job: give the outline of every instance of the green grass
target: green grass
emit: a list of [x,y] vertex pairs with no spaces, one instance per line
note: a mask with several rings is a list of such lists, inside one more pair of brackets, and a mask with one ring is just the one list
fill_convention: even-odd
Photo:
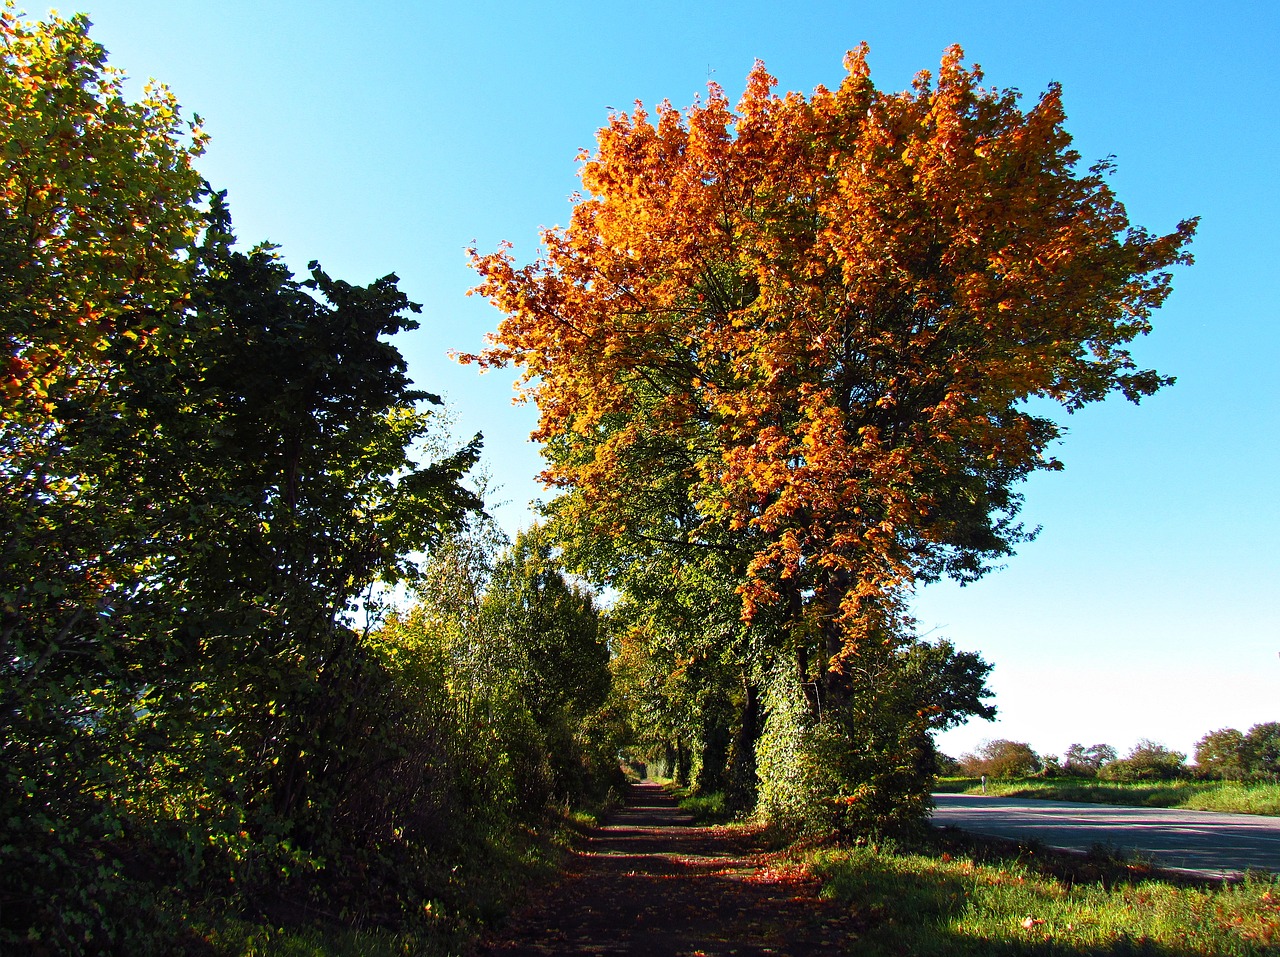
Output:
[[[1074,778],[1036,780],[988,780],[986,791],[987,795],[1119,805],[1174,808],[1280,816],[1280,783],[1243,784],[1232,782],[1188,781],[1136,783],[1102,781]],[[982,793],[981,782],[971,778],[946,778],[938,781],[937,791],[976,794]]]
[[[946,955],[1153,954],[1173,957],[1277,954],[1280,950],[1280,885],[1275,877],[1251,878],[1235,886],[1195,886],[1157,880],[1137,880],[1116,862],[1067,864],[1077,872],[1059,876],[1024,848],[1022,857],[981,863],[982,854],[944,853],[939,848],[907,853],[871,846],[810,851],[809,862],[823,884],[823,895],[844,902],[864,924],[855,952],[868,955]],[[1099,875],[1087,880],[1079,868],[1092,869]]]
[[710,792],[710,793],[685,796],[679,802],[680,808],[692,815],[698,824],[715,824],[722,823],[732,820],[736,815],[726,807],[725,795],[721,792]]

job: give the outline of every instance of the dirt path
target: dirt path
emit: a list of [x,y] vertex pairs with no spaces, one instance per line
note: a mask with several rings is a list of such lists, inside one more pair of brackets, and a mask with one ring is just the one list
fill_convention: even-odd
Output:
[[856,920],[838,905],[818,899],[816,883],[794,869],[782,867],[755,844],[754,835],[721,828],[695,826],[664,790],[647,782],[629,787],[627,805],[584,839],[568,863],[564,880],[544,891],[479,948],[482,955],[604,955],[627,954],[678,957],[732,955],[810,955],[842,953],[856,934]]

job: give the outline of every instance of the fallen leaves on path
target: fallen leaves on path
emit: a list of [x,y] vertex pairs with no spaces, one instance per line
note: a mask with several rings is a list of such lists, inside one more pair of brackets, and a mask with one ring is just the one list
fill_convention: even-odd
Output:
[[643,784],[630,787],[627,806],[587,835],[566,870],[564,880],[548,888],[478,948],[487,955],[646,955],[650,957],[721,957],[725,955],[811,955],[844,953],[859,927],[859,919],[838,904],[818,898],[818,884],[803,866],[760,849],[758,833],[735,828],[694,826],[669,795],[656,785]]

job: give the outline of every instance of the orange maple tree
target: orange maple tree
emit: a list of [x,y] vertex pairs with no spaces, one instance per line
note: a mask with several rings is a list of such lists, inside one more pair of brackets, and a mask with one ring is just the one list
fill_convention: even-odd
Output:
[[906,93],[881,93],[870,82],[866,45],[850,53],[840,87],[776,96],[774,80],[758,62],[735,110],[717,86],[685,112],[664,104],[613,115],[584,160],[569,227],[545,231],[546,258],[520,267],[508,248],[472,256],[482,293],[506,315],[485,352],[464,359],[523,369],[522,390],[538,404],[550,483],[573,491],[576,511],[623,538],[644,522],[633,505],[659,484],[681,484],[697,517],[685,540],[732,531],[753,544],[740,589],[746,618],[789,594],[822,641],[831,675],[862,645],[893,631],[911,584],[944,575],[972,580],[1023,539],[1016,484],[1035,470],[1059,467],[1046,451],[1060,427],[1027,407],[1029,398],[1049,399],[1072,411],[1117,391],[1136,402],[1172,380],[1137,366],[1128,348],[1170,291],[1169,267],[1186,262],[1195,219],[1162,236],[1132,225],[1107,183],[1108,162],[1083,169],[1064,128],[1061,91],[1053,85],[1025,111],[1016,92],[982,87],[982,72],[952,46],[935,77],[923,71]]

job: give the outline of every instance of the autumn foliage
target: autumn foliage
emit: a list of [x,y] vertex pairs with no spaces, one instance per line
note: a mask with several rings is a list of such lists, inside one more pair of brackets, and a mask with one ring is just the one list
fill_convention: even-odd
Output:
[[925,576],[973,577],[1017,540],[1015,481],[1057,463],[1044,453],[1059,429],[1025,409],[1026,399],[1043,396],[1073,410],[1117,390],[1135,401],[1169,381],[1137,367],[1127,348],[1169,292],[1168,266],[1186,261],[1193,220],[1160,237],[1132,226],[1105,181],[1106,163],[1078,172],[1057,86],[1024,111],[1015,92],[982,88],[980,69],[965,67],[959,47],[948,50],[936,80],[922,72],[909,92],[888,95],[873,88],[863,47],[847,57],[848,74],[838,89],[776,97],[773,79],[757,64],[735,112],[717,86],[684,114],[664,102],[652,117],[643,107],[613,117],[580,171],[587,194],[576,199],[569,227],[546,232],[547,259],[519,268],[508,251],[473,256],[483,293],[507,315],[480,363],[518,365],[542,415],[536,437],[550,444],[549,481],[580,490],[603,510],[627,496],[637,473],[619,463],[642,456],[655,437],[684,447],[700,515],[764,534],[743,590],[746,614],[777,596],[779,580],[804,577],[854,641],[865,604]]
[[[1027,537],[1017,522],[1019,480],[1059,465],[1047,452],[1061,428],[1040,413],[1048,400],[1072,411],[1117,391],[1135,402],[1172,380],[1138,366],[1128,348],[1170,291],[1169,266],[1187,262],[1194,219],[1161,236],[1132,225],[1107,183],[1107,161],[1083,169],[1065,129],[1061,90],[1053,85],[1027,109],[1016,92],[982,87],[982,72],[952,46],[935,77],[923,71],[906,93],[882,93],[871,84],[865,45],[847,56],[847,74],[837,89],[775,95],[775,80],[758,63],[735,110],[718,86],[683,113],[668,103],[614,115],[583,162],[570,224],[544,233],[545,258],[520,267],[508,248],[473,257],[482,293],[506,316],[478,363],[521,367],[523,393],[538,404],[549,482],[570,491],[575,520],[620,539],[721,547],[730,536],[749,553],[737,586],[745,621],[784,607],[801,680],[838,705],[856,693],[857,674],[881,672],[908,625],[902,602],[914,583],[943,576],[972,581]],[[926,729],[928,714],[902,719]],[[645,503],[667,502],[660,517]]]
[[56,399],[70,376],[83,371],[113,339],[143,343],[167,323],[184,296],[185,264],[172,251],[192,247],[199,227],[194,203],[203,181],[192,165],[207,141],[199,120],[184,122],[173,94],[160,84],[149,84],[140,100],[131,103],[123,97],[123,72],[107,64],[106,50],[88,38],[89,20],[83,15],[36,24],[22,18],[8,2],[0,12],[0,126],[5,132],[0,162],[0,408],[7,412]]

